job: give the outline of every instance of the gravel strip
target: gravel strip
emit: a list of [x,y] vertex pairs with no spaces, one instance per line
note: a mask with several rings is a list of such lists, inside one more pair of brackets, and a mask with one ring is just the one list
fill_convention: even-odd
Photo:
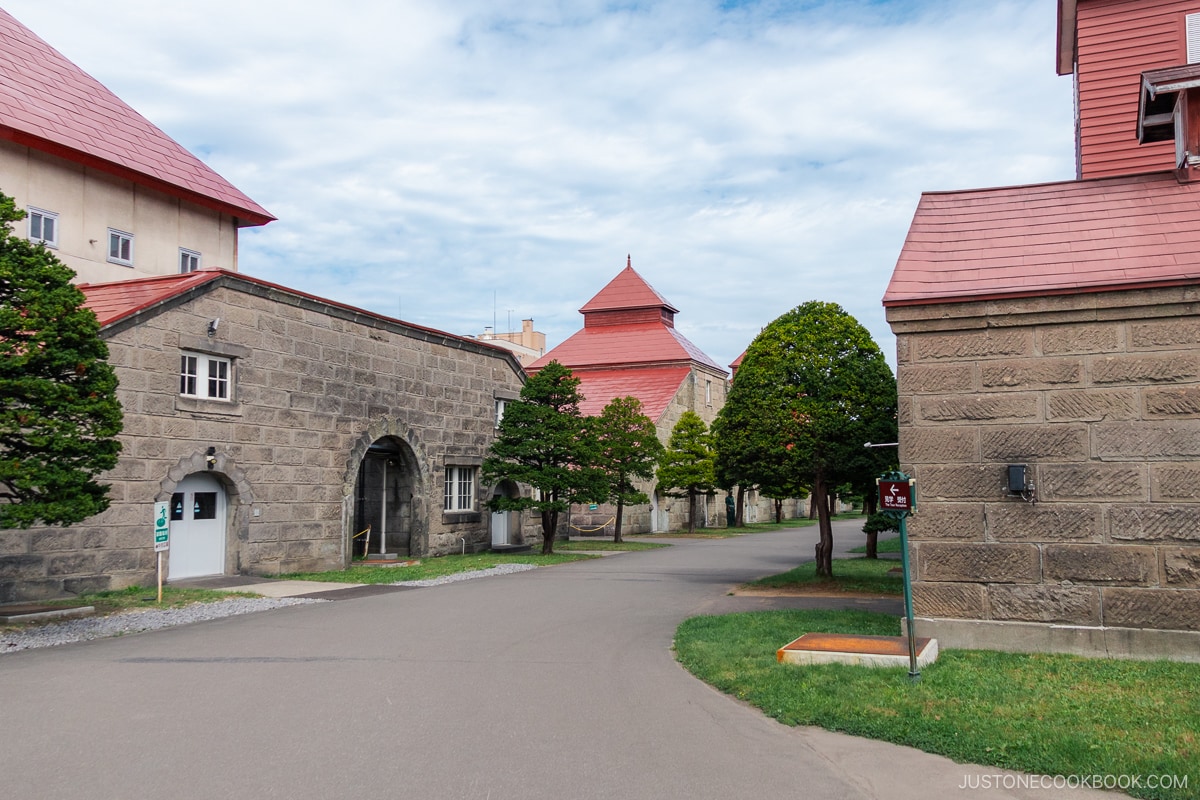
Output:
[[[100,617],[91,617],[31,627],[18,631],[0,634],[0,654],[154,630],[180,625],[294,605],[329,601],[304,598],[232,598],[210,603],[198,603],[178,608],[133,610]],[[535,564],[507,564],[488,569],[453,574],[432,579],[398,582],[391,585],[426,587],[537,569]]]
[[197,603],[179,608],[132,610],[101,617],[90,617],[32,627],[19,631],[0,634],[0,654],[5,653],[154,630],[180,625],[294,605],[327,601],[300,598],[232,598],[209,603]]
[[478,578],[522,572],[537,569],[537,565],[516,563],[502,565],[487,569],[452,574],[432,579],[396,582],[390,585],[424,587],[435,586]]

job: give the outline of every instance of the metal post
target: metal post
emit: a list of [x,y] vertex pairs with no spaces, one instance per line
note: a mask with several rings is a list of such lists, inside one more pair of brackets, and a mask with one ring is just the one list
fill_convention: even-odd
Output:
[[157,603],[162,604],[162,552],[160,549],[157,553]]
[[908,543],[906,526],[907,512],[899,517],[899,526],[901,545],[905,609],[907,627],[910,662],[909,678],[913,681],[919,680],[920,674],[917,663],[916,637],[912,596],[911,576],[908,552]]
[[386,551],[386,525],[387,503],[387,459],[382,460],[383,465],[382,494],[380,548],[380,556],[385,555]]

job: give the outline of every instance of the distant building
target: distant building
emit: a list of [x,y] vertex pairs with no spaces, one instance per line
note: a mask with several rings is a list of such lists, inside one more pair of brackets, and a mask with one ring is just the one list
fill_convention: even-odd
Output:
[[[675,424],[686,410],[694,411],[710,426],[725,401],[728,374],[675,328],[676,308],[666,300],[627,261],[627,266],[579,310],[584,315],[584,327],[526,369],[533,374],[553,359],[571,369],[586,400],[580,408],[585,415],[597,415],[615,397],[632,396],[640,400],[645,414],[655,422],[660,440],[666,443]],[[687,502],[676,502],[652,486],[646,486],[651,504],[626,510],[622,530],[632,533],[669,530],[686,524]],[[572,512],[572,533],[597,532],[613,513],[609,507],[602,506],[594,510],[576,507]],[[724,508],[714,497],[708,499],[700,526],[714,525],[723,518]]]
[[523,367],[529,366],[546,353],[546,334],[533,330],[533,319],[522,320],[522,330],[518,332],[495,333],[490,326],[485,328],[484,332],[475,338],[509,350],[515,354]]
[[883,301],[897,341],[901,463],[918,478],[918,512],[909,523],[915,568],[914,598],[920,635],[936,636],[944,646],[1200,659],[1200,246],[1200,1],[1059,0],[1058,71],[1076,78],[1079,180],[1038,185],[924,194]]
[[212,268],[237,269],[239,228],[268,224],[273,216],[4,11],[0,10],[0,153],[0,190],[13,197],[28,216],[16,230],[33,240],[42,241],[85,282],[104,282]]

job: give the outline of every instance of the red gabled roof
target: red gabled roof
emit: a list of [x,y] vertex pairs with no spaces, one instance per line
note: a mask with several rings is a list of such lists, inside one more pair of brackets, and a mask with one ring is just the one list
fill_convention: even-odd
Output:
[[205,270],[191,273],[143,278],[103,284],[83,284],[78,287],[86,297],[85,305],[95,313],[102,327],[169,299],[189,289],[215,279],[223,274],[233,274],[218,270]]
[[0,11],[0,137],[39,150],[146,185],[168,194],[236,217],[241,225],[262,225],[274,220],[273,216],[3,10]]
[[679,312],[655,290],[631,267],[631,260],[627,258],[627,266],[598,293],[581,308],[580,312],[586,314],[599,311],[622,310],[645,308],[664,308],[673,314]]
[[697,362],[724,373],[719,366],[675,329],[660,323],[638,323],[582,329],[527,367],[527,371],[536,372],[553,359],[573,370],[584,367],[647,365],[652,364]]
[[886,307],[954,300],[973,300],[1122,289],[1200,281],[1200,184],[1180,184],[1170,172],[1110,178],[968,191],[923,194],[883,301]]
[[573,375],[580,379],[580,392],[585,398],[579,409],[584,415],[593,416],[600,414],[604,407],[616,397],[633,396],[642,403],[644,414],[655,422],[659,420],[692,371],[686,366],[594,370],[573,370]]

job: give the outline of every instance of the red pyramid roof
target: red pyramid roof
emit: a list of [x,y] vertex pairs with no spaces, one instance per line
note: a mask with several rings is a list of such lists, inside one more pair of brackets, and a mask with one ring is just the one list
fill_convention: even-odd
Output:
[[0,9],[0,100],[0,137],[151,187],[168,194],[236,217],[241,225],[262,225],[274,220],[273,216],[3,10]]
[[675,314],[679,310],[668,302],[635,271],[627,259],[627,266],[598,293],[581,308],[580,312],[586,314],[597,311],[622,310],[644,308],[664,308]]
[[654,367],[617,370],[595,370],[581,369],[572,371],[574,376],[580,379],[580,391],[585,399],[580,405],[580,411],[585,415],[596,416],[616,397],[632,396],[641,401],[644,414],[654,421],[659,420],[691,372],[688,366],[672,367]]

